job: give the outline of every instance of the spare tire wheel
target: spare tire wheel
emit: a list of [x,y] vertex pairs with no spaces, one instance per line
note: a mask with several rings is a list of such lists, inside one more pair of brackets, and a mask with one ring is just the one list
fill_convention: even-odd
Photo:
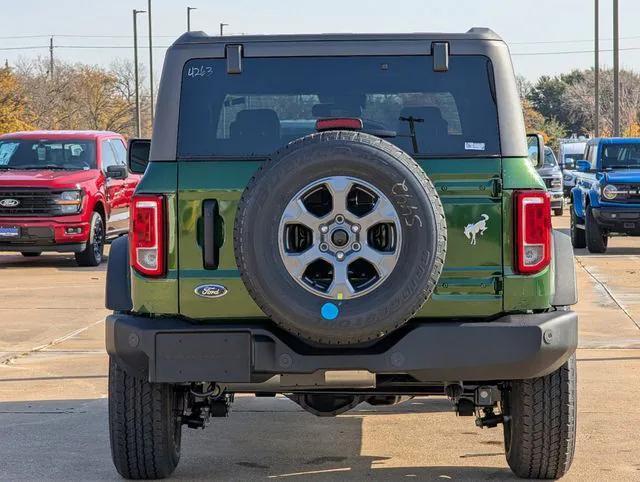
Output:
[[446,225],[442,206],[432,182],[410,156],[389,142],[367,134],[344,131],[332,131],[307,136],[291,143],[273,155],[254,176],[241,197],[234,227],[234,246],[237,265],[248,292],[267,316],[284,329],[299,337],[318,344],[357,344],[377,339],[401,326],[419,310],[432,293],[441,274],[446,250]]

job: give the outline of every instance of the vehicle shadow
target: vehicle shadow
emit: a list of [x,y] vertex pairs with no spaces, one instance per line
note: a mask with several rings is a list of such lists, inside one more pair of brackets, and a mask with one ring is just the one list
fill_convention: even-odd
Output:
[[[640,243],[637,247],[633,247],[627,246],[625,247],[609,246],[606,253],[591,253],[586,249],[580,249],[574,248],[574,255],[583,257],[587,256],[591,257],[595,256],[622,255],[640,255]],[[571,235],[569,228],[555,228],[553,229],[569,236]]]
[[48,253],[35,257],[25,257],[18,253],[12,253],[8,252],[0,254],[0,270],[7,269],[55,268],[61,271],[71,270],[82,272],[106,271],[108,258],[108,252],[106,249],[103,257],[103,261],[98,267],[79,267],[73,254],[64,254]]
[[[379,423],[368,418],[371,413],[355,412],[334,418],[318,418],[303,411],[285,398],[257,399],[250,397],[239,397],[236,411],[228,418],[213,419],[207,430],[183,430],[181,462],[173,476],[172,480],[262,480],[266,479],[373,480],[388,480],[411,477],[427,480],[516,480],[505,464],[502,444],[498,442],[489,447],[478,442],[472,453],[464,453],[464,449],[455,448],[460,454],[453,455],[462,465],[443,464],[439,453],[444,447],[435,440],[429,440],[429,419],[422,419],[406,434],[395,427],[395,417]],[[0,454],[0,477],[4,480],[46,479],[85,480],[121,480],[111,463],[107,422],[107,401],[103,399],[12,402],[0,403]],[[390,437],[372,433],[371,423]],[[415,406],[409,410],[425,409],[431,402],[426,400],[424,406]]]

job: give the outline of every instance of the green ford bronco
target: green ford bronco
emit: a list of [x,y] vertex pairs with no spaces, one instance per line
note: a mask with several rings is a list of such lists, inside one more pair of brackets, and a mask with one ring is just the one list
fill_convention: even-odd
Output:
[[463,34],[328,35],[210,37],[201,32],[182,35],[166,53],[151,141],[132,140],[129,152],[130,170],[145,173],[133,197],[130,234],[113,242],[108,263],[106,344],[109,355],[109,422],[113,461],[119,473],[128,478],[158,478],[170,475],[180,459],[182,426],[203,428],[212,417],[227,416],[235,394],[284,395],[317,416],[334,416],[363,403],[387,406],[415,396],[448,396],[459,416],[474,416],[477,427],[503,427],[507,463],[519,477],[558,478],[570,468],[575,445],[577,315],[569,309],[577,300],[572,248],[568,237],[551,229],[549,197],[534,165],[545,154],[540,137],[527,139],[508,47],[493,31],[475,28]]

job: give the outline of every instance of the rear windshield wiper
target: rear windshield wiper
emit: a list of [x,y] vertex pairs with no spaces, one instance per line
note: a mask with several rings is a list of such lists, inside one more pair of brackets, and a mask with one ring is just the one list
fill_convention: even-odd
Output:
[[[399,119],[400,121],[409,123],[410,131],[410,137],[412,141],[412,146],[415,154],[419,153],[419,148],[416,133],[415,127],[415,123],[422,123],[426,121],[423,118],[419,118],[411,116],[406,117],[400,116]],[[408,136],[403,136],[406,137]]]

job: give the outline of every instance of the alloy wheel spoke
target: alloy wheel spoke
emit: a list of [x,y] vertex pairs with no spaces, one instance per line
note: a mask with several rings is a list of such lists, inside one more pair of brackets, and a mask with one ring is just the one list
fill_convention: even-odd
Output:
[[355,294],[355,290],[348,279],[348,264],[345,262],[333,262],[333,280],[328,290],[328,295],[334,299],[338,299],[349,298]]
[[375,249],[367,245],[366,244],[356,258],[361,258],[370,263],[375,267],[380,277],[383,278],[389,275],[394,269],[396,262],[396,257],[395,252],[383,252]]
[[386,198],[379,198],[376,203],[375,207],[369,213],[358,219],[358,222],[365,231],[377,224],[386,222],[395,224],[398,218],[397,213],[392,203]]
[[320,252],[316,245],[314,245],[302,253],[285,253],[284,260],[285,265],[290,274],[297,278],[302,278],[303,275],[306,269],[310,264],[318,259],[326,259],[326,255],[324,253]]
[[334,217],[338,215],[343,215],[347,214],[347,196],[353,184],[353,181],[347,177],[341,176],[337,176],[329,179],[325,184],[330,192],[332,197],[332,208],[331,215]]
[[287,206],[283,214],[282,218],[285,223],[297,224],[301,224],[314,231],[318,229],[321,223],[321,219],[310,213],[304,205],[301,199],[292,200]]

